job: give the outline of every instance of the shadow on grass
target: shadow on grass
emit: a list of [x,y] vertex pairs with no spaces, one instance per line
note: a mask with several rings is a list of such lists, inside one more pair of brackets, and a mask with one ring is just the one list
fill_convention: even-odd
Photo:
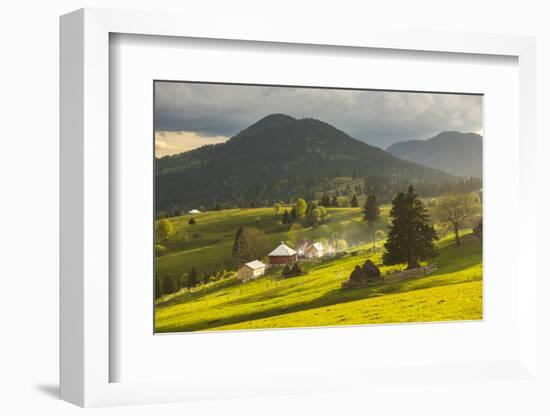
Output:
[[[466,243],[458,247],[450,244],[441,249],[440,259],[444,261],[445,267],[430,275],[393,283],[383,283],[377,286],[356,289],[346,290],[340,288],[332,290],[319,297],[306,302],[285,307],[275,307],[255,312],[215,319],[198,321],[190,324],[172,327],[158,332],[183,332],[204,330],[234,324],[277,316],[361,300],[391,294],[411,292],[439,286],[448,286],[481,280],[481,276],[473,275],[467,279],[454,280],[436,279],[442,275],[457,272],[472,267],[481,262],[480,246],[478,242]],[[266,292],[232,300],[224,304],[236,305],[272,299],[284,296],[289,289],[301,286],[298,282],[295,286],[287,286],[279,288],[274,288]]]
[[[155,305],[155,308],[160,309],[178,304],[190,302],[200,300],[205,297],[210,295],[215,292],[233,287],[242,283],[236,278],[227,278],[225,281],[215,282],[211,287],[202,288],[198,291],[186,291],[177,294],[165,301],[160,302]],[[218,296],[224,295],[221,292]]]
[[[436,287],[440,285],[421,285],[402,290],[403,283],[394,283],[392,284],[384,284],[367,288],[347,290],[341,289],[336,289],[329,292],[318,298],[299,304],[286,307],[281,307],[266,309],[253,313],[248,313],[241,315],[234,315],[229,317],[198,321],[188,325],[175,326],[165,330],[159,329],[158,332],[188,332],[205,330],[209,329],[212,330],[217,327],[240,323],[260,319],[264,319],[291,313],[299,312],[351,302],[373,298],[389,294],[412,292],[432,287]],[[450,286],[465,283],[469,281],[460,281],[445,284],[441,286]],[[470,281],[477,280],[472,278]]]

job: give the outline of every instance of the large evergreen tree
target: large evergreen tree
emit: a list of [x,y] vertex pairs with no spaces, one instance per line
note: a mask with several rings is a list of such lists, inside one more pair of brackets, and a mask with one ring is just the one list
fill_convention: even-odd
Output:
[[407,263],[407,269],[419,267],[419,261],[435,257],[437,253],[434,243],[436,237],[436,233],[430,221],[429,216],[423,204],[418,197],[413,186],[409,186],[407,193],[399,192],[392,201],[392,208],[390,212],[392,223],[389,228],[389,232],[385,247],[385,251],[383,257],[383,262],[387,265],[391,265],[401,263]]
[[358,200],[356,194],[353,194],[353,196],[350,203],[351,205],[351,207],[358,207],[359,205]]
[[288,224],[292,222],[291,219],[291,217],[288,211],[289,210],[285,210],[282,216],[282,223],[284,224]]
[[366,200],[364,207],[364,220],[367,221],[371,229],[372,234],[373,248],[376,252],[376,225],[379,220],[380,214],[378,202],[376,196],[373,194],[368,194]]
[[239,246],[241,243],[241,237],[244,230],[243,226],[239,226],[235,236],[234,243],[232,249],[232,257],[235,258],[238,256],[239,250]]

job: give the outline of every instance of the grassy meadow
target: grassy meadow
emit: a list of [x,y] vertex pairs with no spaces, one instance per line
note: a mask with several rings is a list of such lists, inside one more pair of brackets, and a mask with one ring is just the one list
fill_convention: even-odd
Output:
[[[372,251],[371,230],[362,218],[362,208],[329,208],[330,219],[323,225],[301,230],[300,239],[311,240],[336,236],[347,241],[349,246],[341,257],[326,258],[315,263],[301,263],[307,274],[283,280],[280,268],[269,269],[264,276],[243,284],[236,277],[234,271],[228,271],[220,278],[190,289],[185,289],[156,299],[155,324],[157,332],[177,332],[322,326],[482,319],[482,246],[480,240],[473,236],[470,229],[462,229],[462,244],[456,247],[451,234],[437,241],[439,255],[434,261],[438,266],[438,270],[426,276],[395,283],[382,283],[376,286],[357,289],[342,289],[342,285],[356,265],[361,265],[368,259],[379,265],[383,275],[400,270],[406,266],[381,266],[382,241],[377,242],[378,250]],[[164,243],[163,255],[156,257],[156,272],[159,277],[176,275],[189,272],[192,267],[205,271],[227,269],[231,261],[232,246],[237,228],[242,225],[258,228],[266,234],[274,248],[282,241],[291,241],[290,225],[280,223],[280,215],[272,208],[249,208],[214,211],[193,215],[197,224],[189,224],[190,215],[171,218],[176,233]],[[381,206],[381,219],[379,229],[384,230],[388,223],[389,206]]]
[[[231,252],[236,230],[241,225],[247,227],[255,227],[263,231],[270,240],[274,247],[282,241],[288,240],[289,236],[290,225],[280,224],[280,215],[272,208],[252,208],[240,209],[236,208],[202,213],[193,215],[196,221],[194,225],[188,224],[191,215],[185,215],[169,219],[175,226],[176,234],[163,244],[167,250],[166,254],[156,258],[156,273],[161,276],[180,274],[188,271],[194,266],[201,270],[219,269],[227,266],[231,259]],[[362,219],[362,212],[360,208],[329,208],[330,221],[317,227],[303,230],[302,237],[306,239],[314,239],[324,237],[331,237],[336,234],[349,241],[360,242],[364,239],[370,239],[371,232],[368,226]],[[384,224],[387,220],[389,206],[381,207],[381,228],[385,228]],[[281,211],[291,208],[282,206]]]

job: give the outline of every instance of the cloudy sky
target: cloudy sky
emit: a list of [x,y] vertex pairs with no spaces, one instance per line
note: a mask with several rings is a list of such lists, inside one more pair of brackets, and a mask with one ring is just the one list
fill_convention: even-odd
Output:
[[384,149],[394,142],[417,139],[427,139],[442,131],[453,131],[482,133],[482,96],[471,95],[395,92],[235,85],[205,84],[170,82],[155,82],[155,136],[157,156],[179,153],[203,145],[223,142],[258,120],[272,113],[283,113],[298,118],[313,117],[329,123],[355,138]]

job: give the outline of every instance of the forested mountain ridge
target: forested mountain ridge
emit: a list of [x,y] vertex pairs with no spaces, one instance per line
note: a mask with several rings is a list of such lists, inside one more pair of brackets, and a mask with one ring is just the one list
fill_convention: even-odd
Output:
[[427,140],[414,140],[396,143],[388,147],[386,151],[400,158],[434,168],[439,169],[456,176],[477,177],[482,177],[482,136],[474,133],[462,133],[454,131],[443,132]]
[[390,194],[395,186],[409,182],[440,183],[452,182],[456,180],[453,176],[438,170],[400,159],[381,149],[355,139],[327,123],[314,119],[297,119],[281,114],[272,114],[253,124],[222,144],[210,145],[176,155],[156,159],[156,175],[157,209],[167,210],[176,207],[187,209],[201,206],[210,207],[215,205],[232,206],[266,205],[278,201],[287,202],[299,197],[314,197],[316,193],[334,190],[334,178],[366,178],[365,182],[376,184],[380,190]]

